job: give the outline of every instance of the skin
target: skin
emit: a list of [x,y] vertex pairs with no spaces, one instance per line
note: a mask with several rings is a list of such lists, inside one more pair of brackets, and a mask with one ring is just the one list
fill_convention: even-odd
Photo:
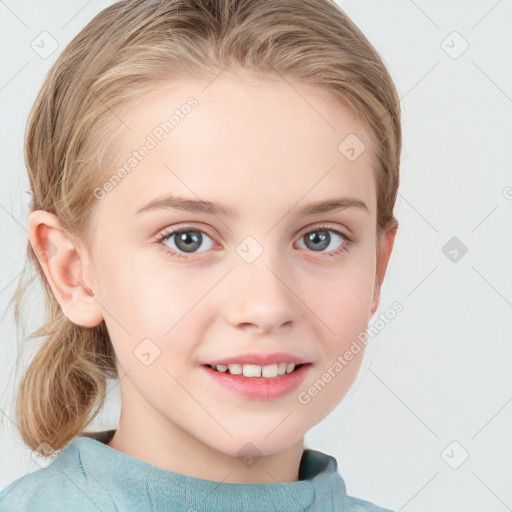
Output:
[[[54,256],[40,264],[66,316],[76,324],[91,327],[105,320],[118,360],[122,401],[120,422],[110,447],[162,468],[198,478],[235,483],[297,482],[305,433],[328,415],[344,397],[356,377],[365,350],[361,350],[309,404],[300,404],[296,396],[317,381],[365,328],[378,306],[379,292],[397,231],[376,238],[376,192],[373,166],[374,148],[368,134],[346,106],[317,87],[278,80],[267,81],[229,76],[211,82],[183,81],[154,92],[122,118],[132,128],[124,134],[120,149],[119,167],[169,113],[193,95],[199,103],[104,199],[99,200],[94,214],[95,232],[92,250],[65,236],[55,215],[38,209],[28,216],[31,245],[41,247],[49,240],[58,248]],[[283,398],[266,401],[248,400],[214,385],[198,365],[209,360],[252,352],[287,351],[313,362],[301,387]],[[136,215],[136,209],[165,192],[222,203],[238,212],[234,218],[167,209]],[[343,195],[364,201],[368,210],[353,207],[305,217],[294,212],[306,203]],[[195,253],[186,253],[173,236],[158,245],[154,238],[165,230],[185,225],[191,230],[202,230],[203,243]],[[328,248],[316,250],[304,237],[325,223],[353,237],[343,254],[327,257],[347,242],[333,233]],[[366,144],[366,150],[354,161],[350,161],[337,149],[341,141],[353,132]],[[247,263],[235,250],[247,236],[252,236],[264,252],[252,263]],[[148,367],[133,355],[135,348],[148,337],[161,353]],[[250,468],[237,454],[250,441],[262,455]],[[190,256],[187,261],[166,254],[165,248]]]

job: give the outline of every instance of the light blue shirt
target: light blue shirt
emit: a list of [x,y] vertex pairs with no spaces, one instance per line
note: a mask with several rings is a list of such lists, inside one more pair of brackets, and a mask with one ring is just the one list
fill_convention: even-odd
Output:
[[85,433],[71,441],[53,460],[48,466],[36,470],[15,480],[0,492],[0,512],[129,512],[210,512],[214,511],[229,512],[329,512],[392,512],[364,500],[348,496],[344,482],[339,473],[336,458],[315,450],[305,449],[301,459],[298,482],[239,484],[218,482],[188,476],[161,468],[111,448],[106,444],[114,434],[115,430],[94,433]]

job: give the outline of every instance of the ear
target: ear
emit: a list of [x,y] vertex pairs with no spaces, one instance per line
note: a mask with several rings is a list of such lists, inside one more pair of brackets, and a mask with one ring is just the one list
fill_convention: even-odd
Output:
[[380,292],[391,253],[393,248],[398,226],[398,222],[395,222],[392,228],[386,233],[381,235],[377,242],[378,246],[375,283],[371,309],[371,317],[375,312],[379,306],[380,298]]
[[86,274],[87,254],[83,250],[83,262],[77,248],[66,235],[57,216],[44,210],[35,210],[29,214],[28,221],[30,243],[37,257],[48,282],[65,315],[75,324],[86,327],[94,327],[104,319],[101,310],[93,291],[84,280]]

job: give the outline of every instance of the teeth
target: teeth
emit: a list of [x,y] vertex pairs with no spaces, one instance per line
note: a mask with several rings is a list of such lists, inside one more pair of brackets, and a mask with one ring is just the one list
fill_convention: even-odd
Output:
[[262,372],[262,367],[258,365],[243,365],[243,375],[246,377],[260,377]]
[[273,378],[284,375],[284,374],[293,372],[296,366],[295,363],[288,363],[285,362],[281,363],[264,366],[248,364],[247,365],[235,364],[224,365],[220,364],[215,366],[216,370],[223,373],[229,370],[229,373],[233,375],[243,375],[246,377],[256,377]]
[[242,374],[242,365],[238,364],[229,364],[228,367],[230,373],[234,375],[238,375]]
[[278,365],[276,364],[266,366],[262,367],[262,370],[261,375],[268,378],[277,377],[278,373]]

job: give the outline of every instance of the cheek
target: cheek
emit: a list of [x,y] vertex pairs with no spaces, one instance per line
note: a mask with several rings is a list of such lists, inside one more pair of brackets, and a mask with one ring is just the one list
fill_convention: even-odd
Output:
[[101,283],[102,301],[112,312],[117,318],[124,318],[129,331],[136,331],[140,333],[157,333],[161,335],[168,330],[198,302],[206,290],[206,282],[199,277],[197,272],[165,265],[161,260],[137,259],[130,260],[129,255],[119,256],[118,262],[113,254],[103,267]]
[[204,297],[215,282],[207,276],[201,277],[198,271],[173,268],[165,265],[133,263],[124,258],[115,266],[104,267],[100,288],[102,292],[99,300],[104,308],[104,317],[118,358],[123,368],[127,370],[138,365],[135,355],[139,352],[148,352],[158,355],[151,367],[176,367],[180,358],[187,358],[189,353],[194,348],[193,343],[183,343],[198,337],[194,331],[202,328],[197,315],[203,316],[205,304]]
[[376,249],[372,226],[361,228],[356,241],[349,245],[345,254],[341,258],[327,259],[327,264],[320,264],[316,267],[310,267],[303,272],[304,286],[308,286],[315,291],[315,295],[319,300],[323,299],[322,306],[319,311],[332,311],[332,306],[357,310],[365,305],[372,298],[376,271]]
[[309,301],[312,305],[312,309],[318,316],[321,321],[320,325],[324,325],[326,334],[324,338],[333,349],[341,349],[367,327],[373,295],[375,274],[375,269],[370,260],[367,265],[350,266],[330,275],[329,279],[315,280],[318,284],[309,295]]
[[370,312],[371,296],[366,290],[358,295],[353,294],[346,290],[342,291],[333,289],[331,294],[324,294],[323,298],[316,304],[315,309],[318,307],[319,315],[331,332],[333,339],[344,340],[362,329],[367,325]]

